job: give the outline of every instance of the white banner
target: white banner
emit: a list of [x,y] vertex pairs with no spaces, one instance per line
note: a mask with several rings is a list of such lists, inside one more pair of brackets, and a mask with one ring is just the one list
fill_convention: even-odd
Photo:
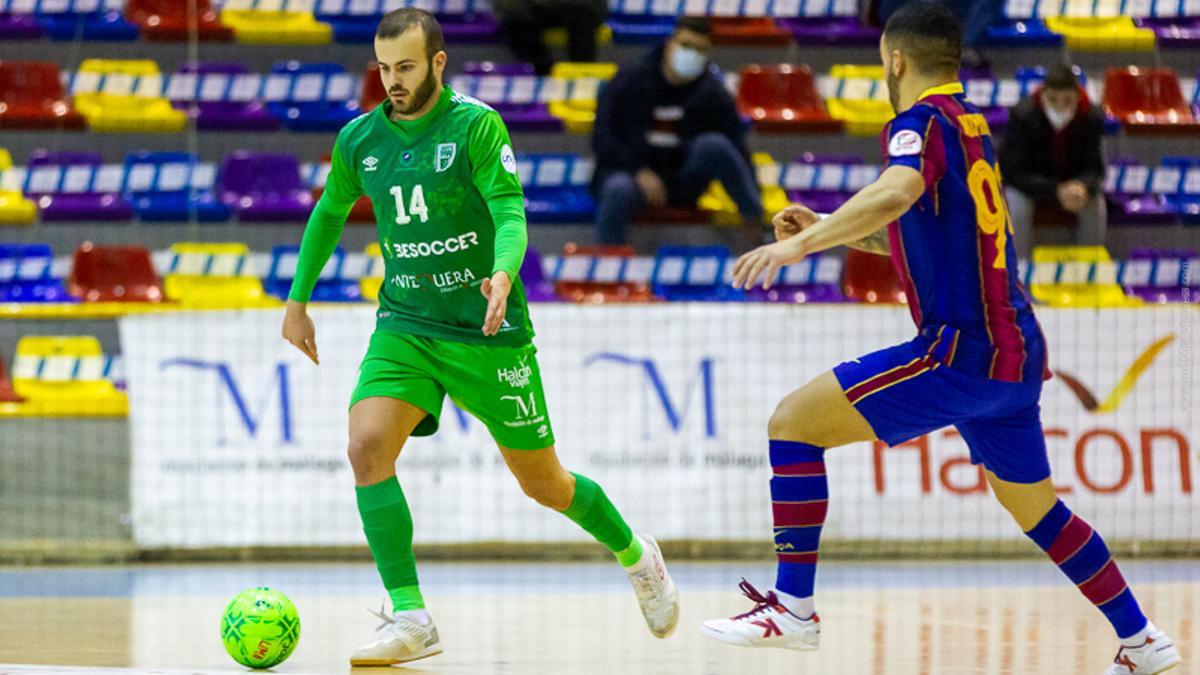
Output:
[[[599,481],[633,526],[667,539],[770,540],[766,422],[781,397],[842,360],[909,339],[915,331],[903,307],[730,304],[657,304],[632,306],[535,305],[532,311],[551,418],[564,466]],[[120,319],[122,347],[127,366],[133,441],[133,523],[135,540],[144,547],[363,544],[351,472],[345,456],[348,399],[375,320],[371,307],[314,308],[321,365],[316,367],[279,337],[281,311],[245,311],[141,315]],[[1192,306],[1123,310],[1039,310],[1057,377],[1046,384],[1042,410],[1056,482],[1066,501],[1112,539],[1176,540],[1200,537],[1200,500],[1196,498],[1200,313]],[[961,440],[951,428],[893,449],[866,443],[829,452],[831,506],[825,539],[991,540],[1020,538],[1022,534],[990,497]],[[540,508],[522,495],[482,424],[447,404],[436,437],[409,441],[397,469],[413,513],[418,543],[584,541],[588,537],[566,519]]]

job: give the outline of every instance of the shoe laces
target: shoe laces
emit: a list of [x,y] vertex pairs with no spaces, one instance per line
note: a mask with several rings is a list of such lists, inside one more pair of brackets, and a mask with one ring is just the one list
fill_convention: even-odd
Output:
[[387,613],[385,609],[385,604],[381,602],[381,606],[379,611],[367,609],[367,611],[383,622],[375,629],[383,640],[387,634],[411,638],[419,641],[424,639],[425,626],[410,620],[397,620],[394,615]]
[[747,612],[734,616],[732,620],[739,620],[751,617],[768,610],[772,610],[779,604],[777,594],[773,591],[769,591],[765,596],[744,578],[739,583],[739,588],[745,596],[755,603],[754,608]]

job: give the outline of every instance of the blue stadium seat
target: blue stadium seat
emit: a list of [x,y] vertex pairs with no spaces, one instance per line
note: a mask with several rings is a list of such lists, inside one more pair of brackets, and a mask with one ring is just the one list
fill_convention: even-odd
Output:
[[706,301],[711,302],[738,301],[744,299],[744,292],[731,286],[726,280],[726,270],[733,262],[729,248],[722,246],[662,246],[657,251],[651,280],[653,294],[668,301]]
[[1200,225],[1200,157],[1164,157],[1162,161],[1162,167],[1175,167],[1181,174],[1178,190],[1175,194],[1166,197],[1173,204],[1180,219],[1186,225]]
[[[35,0],[34,15],[48,38],[55,40],[77,40],[129,41],[138,40],[139,28],[125,19],[124,12],[125,0]],[[0,2],[0,13],[5,12],[5,2]]]
[[265,77],[257,73],[251,73],[245,65],[232,63],[190,62],[181,65],[180,69],[168,78],[164,94],[176,108],[185,109],[194,120],[198,131],[273,131],[281,128],[281,121],[271,114],[261,99]]
[[11,303],[53,303],[78,302],[75,298],[69,296],[61,278],[55,278],[53,270],[53,253],[49,244],[0,244],[0,302]]
[[997,25],[989,27],[986,39],[986,45],[1001,47],[1034,48],[1038,47],[1057,48],[1063,45],[1064,39],[1062,35],[1049,30],[1039,12],[1039,3],[1044,2],[1057,4],[1057,0],[1006,0],[1003,18]]
[[564,128],[563,121],[549,113],[548,103],[553,100],[564,100],[570,95],[571,83],[567,81],[524,74],[497,73],[481,75],[459,75],[452,78],[449,84],[456,92],[482,100],[500,113],[509,129],[513,131],[548,132],[561,132]]
[[591,159],[569,154],[525,154],[518,159],[518,169],[524,188],[527,218],[530,223],[590,223],[594,216],[595,205],[590,192],[593,165]]
[[287,129],[293,131],[337,131],[360,114],[358,95],[359,78],[345,71],[345,67],[335,63],[305,63],[290,61],[275,64],[265,82],[263,96],[272,114],[281,120]]
[[[314,302],[359,302],[363,300],[359,280],[344,278],[343,271],[346,259],[346,251],[339,245],[322,271],[310,299]],[[299,245],[279,245],[272,249],[270,267],[264,282],[265,289],[268,294],[286,300],[295,276],[299,253]]]
[[183,152],[141,152],[128,154],[125,160],[125,180],[122,192],[133,207],[139,219],[148,222],[225,222],[231,218],[231,209],[215,197],[214,188],[216,168],[212,163],[200,164],[195,155]]

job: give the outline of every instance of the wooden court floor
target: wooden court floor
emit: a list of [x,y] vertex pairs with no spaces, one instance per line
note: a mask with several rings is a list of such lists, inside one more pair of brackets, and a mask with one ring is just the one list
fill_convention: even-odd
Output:
[[[743,575],[764,590],[773,581],[771,566],[759,564],[675,564],[672,569],[682,592],[683,615],[677,634],[660,642],[647,633],[623,575],[610,564],[442,564],[422,566],[422,583],[445,648],[445,654],[393,671],[456,674],[746,674],[795,673],[848,674],[1035,673],[1100,675],[1114,655],[1116,642],[1107,624],[1048,563],[1024,561],[1000,563],[876,563],[823,565],[818,581],[818,605],[823,627],[821,650],[811,653],[740,649],[707,640],[696,628],[703,619],[748,610],[735,585]],[[369,565],[208,565],[90,569],[72,568],[0,569],[0,674],[45,671],[46,667],[112,668],[190,672],[241,670],[223,652],[218,635],[219,615],[228,598],[246,586],[267,584],[289,593],[301,614],[301,639],[294,656],[276,672],[346,673],[348,652],[369,638],[376,622],[365,609],[378,607],[383,595]],[[1176,640],[1186,663],[1171,674],[1200,673],[1192,659],[1200,638],[1200,561],[1129,562],[1123,565],[1145,610]]]

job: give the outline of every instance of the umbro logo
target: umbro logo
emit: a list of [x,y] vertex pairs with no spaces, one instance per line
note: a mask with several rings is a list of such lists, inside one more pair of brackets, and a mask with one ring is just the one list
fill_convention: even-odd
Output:
[[364,172],[371,172],[376,171],[379,160],[373,156],[369,156],[363,160],[362,163],[364,167]]

